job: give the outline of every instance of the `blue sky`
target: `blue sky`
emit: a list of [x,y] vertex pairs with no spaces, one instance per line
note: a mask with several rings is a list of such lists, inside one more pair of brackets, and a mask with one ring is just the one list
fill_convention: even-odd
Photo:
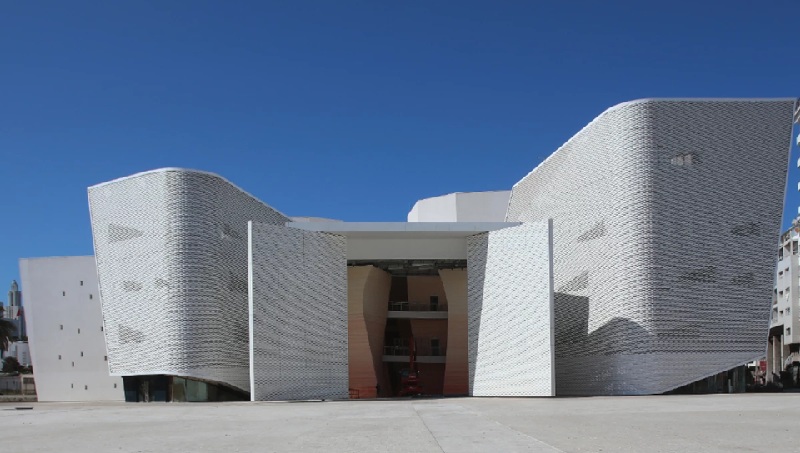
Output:
[[[507,189],[599,113],[618,102],[646,97],[787,97],[800,95],[796,24],[798,5],[795,0],[716,2],[562,1],[292,1],[278,2],[142,1],[75,1],[4,2],[0,14],[0,206],[5,217],[0,224],[0,289],[18,275],[18,257],[92,254],[86,188],[95,183],[166,165],[215,171],[286,214],[330,217],[353,221],[402,221],[416,199],[450,192]],[[796,214],[798,170],[792,167],[785,218]]]

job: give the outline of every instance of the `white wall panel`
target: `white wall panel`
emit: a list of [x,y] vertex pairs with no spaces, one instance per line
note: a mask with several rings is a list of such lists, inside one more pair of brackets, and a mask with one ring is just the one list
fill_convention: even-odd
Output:
[[461,192],[423,199],[417,201],[407,216],[408,222],[502,222],[505,218],[511,191],[488,191],[486,192]]
[[554,390],[552,255],[550,222],[542,221],[468,237],[468,335],[470,396],[553,396]]
[[34,368],[38,401],[124,401],[122,378],[109,375],[103,323],[95,262],[92,256],[72,257],[33,258],[20,260],[20,271],[25,300],[25,313],[30,350]]
[[251,400],[264,400],[347,399],[348,395],[347,261],[345,255],[346,239],[339,235],[308,231],[280,226],[252,223],[250,229],[250,266]]
[[775,250],[779,234],[792,124],[793,100],[646,100],[621,104],[603,113],[513,187],[507,220],[529,222],[552,218],[554,225],[554,256],[557,395],[637,394],[661,393],[764,355],[774,273]]
[[247,276],[247,221],[252,220],[283,225],[288,218],[216,175],[182,169],[163,169],[131,176],[89,188],[90,210],[109,354],[110,371],[117,376],[163,374],[193,377],[222,383],[249,391]]

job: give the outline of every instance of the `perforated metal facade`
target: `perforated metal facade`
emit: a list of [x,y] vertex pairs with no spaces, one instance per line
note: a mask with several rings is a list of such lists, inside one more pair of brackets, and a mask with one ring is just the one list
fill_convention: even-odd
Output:
[[468,262],[468,351],[470,396],[553,396],[555,389],[554,376],[551,229],[549,220],[471,236],[467,240]]
[[647,100],[621,104],[603,113],[513,187],[507,220],[529,222],[553,218],[554,244],[556,390],[561,395],[648,394],[664,392],[764,355],[773,280],[774,248],[779,235],[792,123],[793,100]]
[[251,394],[251,400],[348,399],[348,351],[346,238],[340,235],[302,230],[289,227],[252,223],[250,229],[250,274]]
[[217,176],[201,172],[176,169],[164,169],[131,176],[89,188],[89,200],[110,370],[112,375],[139,375],[166,374],[206,379],[249,391],[247,269],[247,222],[251,220],[282,225],[290,219]]

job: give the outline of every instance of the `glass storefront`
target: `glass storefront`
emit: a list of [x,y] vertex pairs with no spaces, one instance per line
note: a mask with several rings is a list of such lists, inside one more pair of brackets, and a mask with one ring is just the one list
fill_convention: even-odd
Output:
[[219,384],[183,377],[160,375],[152,375],[148,376],[129,376],[123,377],[123,382],[126,402],[210,402],[233,401],[249,401],[249,394]]

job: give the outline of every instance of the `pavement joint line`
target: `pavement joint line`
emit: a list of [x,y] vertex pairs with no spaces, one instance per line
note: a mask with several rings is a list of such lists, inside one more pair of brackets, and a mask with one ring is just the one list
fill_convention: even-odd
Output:
[[562,453],[566,453],[566,451],[547,443],[533,436],[518,430],[508,425],[503,424],[495,420],[491,420],[495,423],[501,426],[509,429],[531,439],[536,442],[554,450],[555,452]]
[[439,442],[437,438],[427,425],[424,419],[417,409],[417,405],[416,403],[412,403],[412,405],[411,405],[415,412],[416,416],[417,416],[436,443],[442,453],[445,453],[445,451]]

